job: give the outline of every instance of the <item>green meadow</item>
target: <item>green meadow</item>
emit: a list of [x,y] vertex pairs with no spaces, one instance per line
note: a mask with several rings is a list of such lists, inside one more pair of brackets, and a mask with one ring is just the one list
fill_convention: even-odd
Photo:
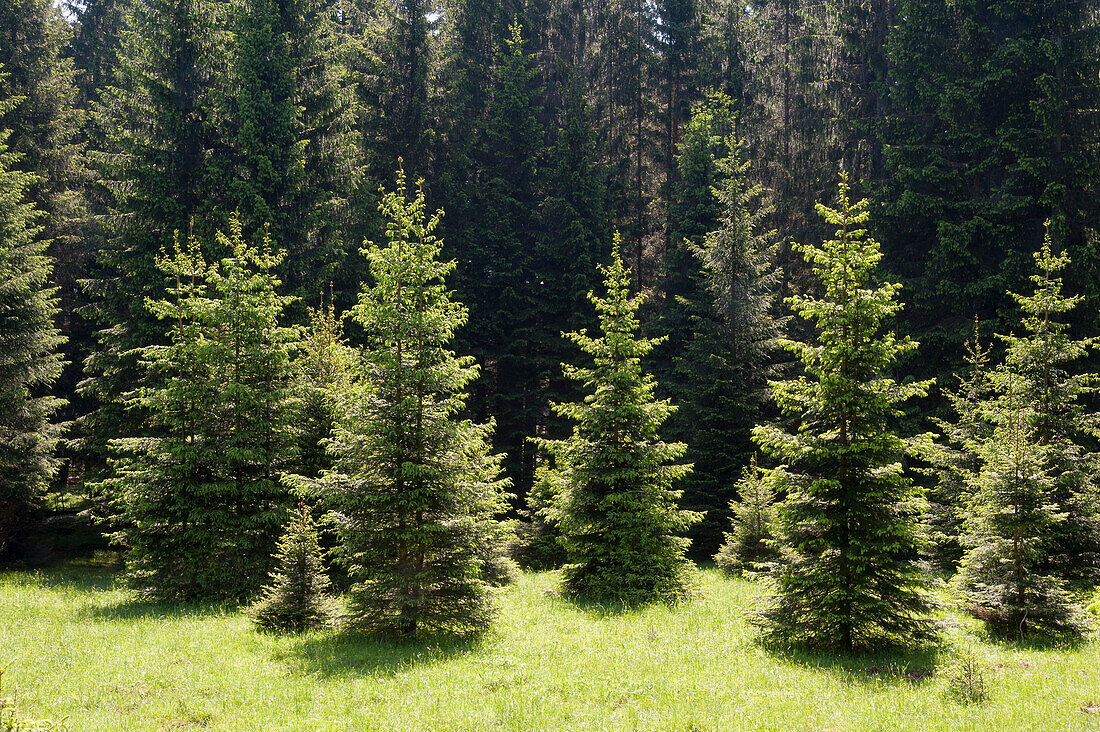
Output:
[[[70,567],[62,570],[0,573],[0,662],[5,666],[3,696],[15,696],[21,717],[60,721],[67,730],[654,730],[706,732],[745,730],[995,730],[1100,730],[1100,641],[1068,647],[1025,646],[992,642],[971,619],[944,611],[939,620],[945,641],[934,650],[908,655],[845,656],[762,649],[745,617],[764,588],[749,581],[730,580],[711,568],[699,571],[697,598],[677,607],[656,606],[625,612],[580,607],[555,596],[556,573],[526,573],[517,584],[498,591],[499,615],[490,632],[476,639],[435,638],[401,644],[334,630],[287,637],[257,633],[238,608],[206,605],[158,605],[132,601],[109,571],[93,567]],[[960,649],[969,649],[988,692],[986,702],[966,704],[949,694],[944,670]]]

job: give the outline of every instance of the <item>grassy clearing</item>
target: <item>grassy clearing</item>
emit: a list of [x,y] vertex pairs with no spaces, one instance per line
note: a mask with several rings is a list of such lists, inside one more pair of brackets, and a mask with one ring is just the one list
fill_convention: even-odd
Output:
[[1100,639],[1074,648],[1030,648],[989,643],[962,617],[947,617],[947,648],[970,645],[981,660],[990,697],[986,704],[968,705],[950,700],[944,692],[946,680],[933,672],[951,653],[863,657],[768,653],[757,646],[742,616],[760,590],[751,583],[727,580],[712,569],[700,572],[700,599],[678,608],[653,607],[625,614],[589,611],[550,596],[556,578],[552,573],[532,574],[499,594],[500,616],[491,633],[474,642],[440,639],[402,645],[328,631],[290,638],[255,634],[246,618],[230,607],[133,604],[107,573],[72,571],[0,574],[0,664],[6,665],[5,686],[15,686],[26,714],[68,718],[70,730],[133,730],[199,728],[222,730],[660,730],[687,732],[749,730],[1100,730]]

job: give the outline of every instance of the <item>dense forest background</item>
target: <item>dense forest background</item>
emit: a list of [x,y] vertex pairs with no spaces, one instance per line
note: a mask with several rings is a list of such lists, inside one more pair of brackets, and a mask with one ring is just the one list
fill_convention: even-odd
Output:
[[[482,366],[465,409],[476,422],[496,419],[494,443],[520,509],[540,467],[532,437],[559,439],[569,427],[548,405],[578,398],[559,366],[578,357],[563,333],[596,325],[586,294],[602,282],[596,264],[610,262],[613,231],[618,231],[633,290],[647,295],[640,317],[648,337],[668,337],[648,357],[659,391],[679,406],[664,427],[666,439],[685,442],[695,471],[682,481],[684,509],[708,512],[691,530],[694,556],[711,557],[729,523],[736,480],[754,452],[750,429],[766,415],[759,388],[775,366],[755,353],[733,352],[711,327],[730,308],[715,299],[696,249],[723,224],[730,199],[747,210],[777,264],[776,302],[814,286],[791,242],[816,242],[831,232],[813,205],[833,198],[839,171],[847,171],[857,196],[871,199],[870,227],[883,248],[882,275],[903,285],[898,330],[921,343],[897,364],[896,380],[938,379],[931,395],[908,406],[911,432],[942,412],[972,337],[1019,331],[1020,313],[1009,292],[1026,292],[1048,220],[1054,248],[1071,256],[1065,290],[1085,299],[1070,315],[1074,336],[1100,334],[1097,175],[1100,146],[1100,3],[1077,0],[549,0],[527,3],[496,0],[100,0],[57,8],[48,0],[4,0],[0,8],[0,129],[10,130],[4,169],[18,174],[52,267],[65,368],[54,382],[43,365],[37,396],[64,399],[53,420],[69,423],[46,505],[53,511],[102,504],[110,440],[148,435],[147,411],[131,395],[149,375],[138,365],[138,349],[166,341],[170,326],[145,306],[166,296],[168,283],[155,262],[178,234],[202,242],[208,262],[227,256],[215,236],[237,211],[245,239],[287,252],[275,269],[288,303],[284,326],[306,326],[312,312],[349,309],[370,272],[362,241],[383,236],[379,189],[400,165],[411,182],[422,178],[428,209],[441,208],[442,259],[457,263],[447,284],[470,314],[453,347]],[[30,518],[21,515],[5,540],[8,554],[34,555]],[[351,320],[345,338],[356,345],[366,337]]]

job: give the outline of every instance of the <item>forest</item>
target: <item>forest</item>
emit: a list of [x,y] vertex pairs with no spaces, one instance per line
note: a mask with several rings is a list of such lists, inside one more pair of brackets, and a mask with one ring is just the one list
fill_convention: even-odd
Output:
[[943,647],[944,611],[1002,642],[1086,645],[1100,608],[1100,2],[1069,0],[72,0],[2,0],[0,30],[0,565],[14,576],[104,556],[129,603],[231,603],[266,632],[351,632],[407,643],[492,630],[505,586],[546,581],[574,607],[635,611],[700,603],[700,570],[755,589],[751,606],[732,607],[762,648],[853,654]]

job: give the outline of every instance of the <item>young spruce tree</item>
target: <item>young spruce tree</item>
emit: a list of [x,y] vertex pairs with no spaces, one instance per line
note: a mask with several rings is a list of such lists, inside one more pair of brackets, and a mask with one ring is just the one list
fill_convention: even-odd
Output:
[[732,531],[725,534],[725,540],[714,559],[719,568],[729,575],[740,575],[746,571],[755,571],[778,558],[778,553],[774,546],[777,517],[775,479],[780,474],[759,469],[754,455],[735,487],[739,500],[732,500],[729,507],[732,518]]
[[[61,428],[50,423],[50,417],[62,402],[55,397],[39,395],[40,388],[53,382],[61,372],[62,362],[57,350],[63,340],[52,320],[58,311],[56,289],[48,285],[51,267],[36,208],[25,196],[33,175],[11,169],[16,157],[7,147],[8,132],[0,131],[0,558],[33,526],[48,482],[56,469],[54,454]],[[0,117],[14,105],[0,100]]]
[[679,535],[700,517],[677,507],[681,492],[671,486],[689,472],[691,466],[673,463],[685,453],[686,445],[659,441],[659,429],[675,408],[667,401],[654,400],[655,380],[641,368],[641,359],[650,352],[659,340],[637,338],[637,311],[644,296],[630,297],[630,274],[624,267],[616,234],[611,267],[603,268],[607,297],[589,296],[599,314],[602,336],[593,338],[584,331],[567,334],[570,339],[595,360],[592,367],[564,366],[567,377],[583,383],[589,395],[581,402],[552,405],[557,413],[575,422],[572,436],[563,440],[538,440],[539,444],[553,455],[569,486],[562,500],[562,525],[574,564],[566,567],[565,588],[568,594],[583,601],[632,605],[658,600],[673,601],[687,596],[689,589],[688,563],[684,554],[688,541]]
[[330,581],[326,573],[317,529],[309,507],[303,503],[293,514],[277,547],[277,568],[272,574],[261,599],[249,609],[249,614],[259,629],[278,632],[299,632],[322,627],[333,617],[334,607],[328,593]]
[[931,382],[897,383],[886,374],[899,356],[916,348],[917,343],[883,331],[884,322],[902,307],[895,300],[899,285],[888,283],[873,287],[872,278],[881,255],[878,244],[866,235],[867,201],[849,202],[847,176],[842,176],[837,209],[818,204],[818,213],[838,231],[820,247],[799,246],[821,284],[821,295],[795,295],[787,300],[797,314],[817,325],[816,342],[784,342],[803,364],[804,375],[772,383],[775,400],[783,413],[799,421],[794,433],[777,425],[757,426],[753,436],[766,453],[787,464],[788,496],[780,510],[782,555],[777,576],[777,592],[759,617],[768,640],[849,651],[910,644],[930,638],[931,626],[925,615],[932,607],[917,560],[920,494],[903,472],[901,461],[913,444],[897,435],[890,423],[900,415],[899,404],[926,393]]
[[370,244],[366,250],[374,283],[363,290],[352,315],[367,335],[362,382],[349,393],[332,445],[334,467],[318,482],[341,537],[337,552],[352,577],[350,615],[353,625],[375,632],[406,637],[425,632],[474,632],[485,628],[492,614],[486,568],[487,557],[499,556],[497,518],[506,508],[505,482],[499,479],[500,459],[489,451],[493,423],[477,424],[457,417],[465,405],[466,389],[479,373],[471,357],[457,357],[448,347],[456,330],[466,321],[466,307],[452,300],[443,280],[455,264],[436,260],[443,242],[433,235],[443,212],[426,219],[423,189],[408,201],[404,173],[398,171],[396,191],[385,193],[380,207],[386,219],[387,245]]
[[271,568],[276,541],[287,519],[289,498],[279,476],[292,465],[295,454],[294,412],[290,357],[295,331],[277,325],[288,298],[275,294],[279,282],[271,273],[283,254],[251,247],[234,217],[230,237],[218,232],[218,248],[230,254],[217,265],[206,265],[195,237],[157,260],[158,267],[169,278],[168,299],[147,302],[152,313],[171,324],[170,343],[143,348],[143,363],[157,378],[131,396],[131,403],[149,410],[155,437],[120,439],[112,443],[123,454],[114,461],[116,474],[103,485],[115,499],[122,528],[115,537],[126,549],[127,583],[141,594],[164,600],[244,599],[257,590]]

